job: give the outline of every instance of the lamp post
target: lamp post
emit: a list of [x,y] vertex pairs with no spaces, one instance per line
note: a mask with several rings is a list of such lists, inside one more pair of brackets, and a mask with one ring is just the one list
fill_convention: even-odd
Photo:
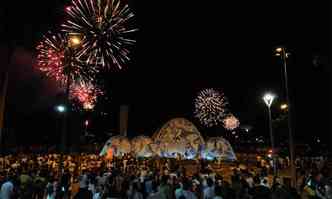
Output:
[[58,104],[60,105],[55,106],[55,111],[62,115],[63,116],[62,119],[63,123],[61,133],[61,144],[60,148],[61,152],[59,166],[59,171],[60,173],[62,172],[63,162],[62,164],[63,159],[64,147],[65,140],[64,136],[65,126],[65,120],[66,120],[65,116],[67,111],[67,107],[63,104]]
[[274,138],[273,134],[272,121],[271,106],[275,97],[275,95],[271,93],[266,93],[263,97],[263,99],[268,108],[269,122],[269,130],[271,143],[272,149],[271,153],[272,157],[273,165],[273,171],[275,177],[277,173],[276,163],[275,148]]
[[291,177],[291,184],[294,188],[296,185],[296,177],[295,160],[295,156],[294,143],[291,123],[291,112],[292,114],[291,107],[291,103],[289,93],[288,81],[287,66],[287,59],[290,54],[286,52],[286,48],[284,47],[279,47],[275,49],[275,55],[276,55],[281,57],[283,66],[283,70],[285,90],[287,103],[288,115],[288,122],[289,142],[290,161]]
[[72,34],[68,34],[67,39],[67,45],[65,49],[64,56],[64,74],[67,78],[66,79],[65,93],[64,94],[63,105],[56,106],[58,111],[63,113],[63,121],[61,135],[61,147],[60,162],[59,166],[60,174],[64,173],[63,172],[63,156],[66,151],[66,147],[67,125],[67,121],[70,109],[69,96],[70,92],[72,69],[73,59],[75,58],[74,55],[75,50],[79,47],[81,43],[81,39],[80,35]]
[[5,74],[5,75],[2,88],[0,100],[1,100],[0,103],[0,152],[2,155],[4,151],[3,140],[4,122],[5,109],[5,105],[7,93],[8,83],[8,70]]

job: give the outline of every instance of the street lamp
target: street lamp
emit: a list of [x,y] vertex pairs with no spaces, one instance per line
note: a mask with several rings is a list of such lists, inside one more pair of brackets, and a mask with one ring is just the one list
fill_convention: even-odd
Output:
[[67,109],[66,107],[70,107],[69,99],[70,91],[71,79],[70,79],[73,72],[72,67],[75,54],[75,52],[82,42],[81,35],[79,34],[68,34],[67,37],[67,45],[65,49],[64,56],[65,54],[64,61],[64,74],[67,78],[66,79],[66,84],[63,102],[65,104],[62,106],[58,106],[58,111],[63,113],[63,120],[61,138],[61,147],[60,162],[59,166],[60,174],[64,173],[63,172],[63,156],[66,151],[66,147],[67,125],[67,121],[70,110],[70,108]]
[[279,47],[275,49],[275,51],[281,58],[283,63],[284,81],[287,104],[288,114],[288,122],[289,142],[290,159],[291,173],[291,183],[294,188],[296,185],[296,178],[295,159],[294,143],[291,123],[291,103],[289,95],[288,79],[287,70],[287,58],[289,57],[290,53],[288,53],[285,47]]
[[274,100],[276,96],[274,94],[270,93],[266,93],[263,97],[263,99],[265,103],[268,108],[269,122],[269,130],[271,142],[272,149],[271,153],[273,161],[273,168],[274,176],[276,176],[277,172],[276,164],[275,153],[275,148],[273,132],[272,125],[271,104],[272,106],[273,100]]
[[272,104],[274,99],[275,99],[275,95],[271,93],[266,93],[263,97],[263,99],[266,105],[270,108]]
[[64,113],[66,111],[66,107],[64,105],[60,104],[61,105],[58,105],[55,107],[56,111],[60,113]]
[[[68,34],[67,37],[67,46],[65,49],[65,57],[64,61],[65,69],[65,75],[67,76],[66,80],[66,84],[64,100],[65,107],[69,107],[70,106],[69,102],[69,98],[71,81],[72,66],[74,57],[75,51],[81,44],[82,42],[81,35],[79,34]],[[67,118],[69,113],[69,109],[68,111],[64,112],[64,116],[62,134],[62,152],[64,153],[66,149],[66,144]]]

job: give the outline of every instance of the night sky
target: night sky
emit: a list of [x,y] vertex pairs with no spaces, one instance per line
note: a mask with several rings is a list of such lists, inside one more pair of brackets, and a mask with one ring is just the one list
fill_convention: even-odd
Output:
[[[231,110],[240,120],[242,124],[253,126],[252,133],[256,135],[268,135],[266,107],[260,98],[265,90],[271,90],[279,94],[275,106],[280,105],[284,98],[280,60],[272,57],[272,50],[276,45],[285,44],[293,54],[289,60],[289,74],[291,94],[294,104],[294,124],[297,140],[311,140],[314,136],[327,137],[328,117],[329,92],[327,68],[327,62],[330,52],[329,5],[318,2],[303,3],[284,1],[276,1],[272,4],[257,4],[250,2],[228,2],[219,3],[200,1],[147,1],[129,0],[129,4],[136,15],[136,24],[140,30],[136,36],[137,44],[132,54],[132,60],[126,69],[120,72],[105,74],[105,86],[109,99],[106,105],[101,103],[97,107],[95,113],[85,114],[73,114],[75,126],[87,118],[92,118],[91,130],[96,134],[102,136],[102,132],[109,131],[116,132],[118,128],[118,114],[120,104],[129,104],[129,131],[131,136],[142,134],[150,135],[173,117],[184,117],[194,122],[203,134],[208,134],[209,130],[201,126],[193,116],[193,100],[200,89],[212,87],[223,90],[229,100]],[[34,67],[35,52],[34,48],[46,31],[56,29],[63,19],[63,8],[70,1],[58,0],[49,1],[35,0],[34,1],[12,2],[0,8],[2,22],[0,26],[2,52],[6,52],[9,42],[15,43],[14,55],[10,67],[10,80],[8,101],[6,112],[6,127],[16,134],[19,143],[40,143],[47,137],[56,138],[57,133],[56,123],[58,119],[52,108],[56,103],[57,90],[56,85],[40,74]],[[1,53],[1,63],[6,61],[5,53]],[[322,64],[314,65],[312,60],[318,60]],[[105,112],[109,115],[101,117],[99,112]],[[274,117],[279,114],[274,110]]]

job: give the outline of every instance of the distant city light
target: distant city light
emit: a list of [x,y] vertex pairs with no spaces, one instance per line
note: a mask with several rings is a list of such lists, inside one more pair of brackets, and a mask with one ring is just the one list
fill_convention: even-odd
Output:
[[276,48],[276,52],[280,53],[280,51],[281,53],[283,49],[281,47],[277,47],[279,48]]
[[279,107],[283,110],[285,110],[289,107],[288,106],[287,104],[283,104]]

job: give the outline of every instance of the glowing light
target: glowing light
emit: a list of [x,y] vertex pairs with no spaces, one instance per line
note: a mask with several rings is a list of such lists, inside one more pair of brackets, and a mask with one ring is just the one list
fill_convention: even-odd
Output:
[[266,93],[263,97],[263,99],[267,106],[270,107],[273,102],[273,100],[274,100],[276,96],[274,94],[270,93]]
[[81,43],[81,38],[78,36],[72,35],[74,36],[70,36],[69,38],[70,44],[70,46],[74,47],[80,45]]
[[85,122],[85,126],[88,126],[89,125],[89,121],[87,119]]
[[[95,67],[89,65],[89,66],[82,62],[77,53],[77,51],[68,50],[68,44],[67,37],[63,34],[59,33],[55,34],[48,32],[43,39],[36,48],[37,52],[37,68],[47,76],[56,80],[60,82],[60,84],[64,85],[66,84],[68,76],[72,83],[78,79],[85,81],[90,81],[94,76],[97,71]],[[70,56],[64,55],[69,52],[67,51],[72,51]]]
[[56,110],[61,113],[64,113],[66,111],[66,107],[63,105],[58,105],[57,107],[56,105]]
[[195,100],[195,112],[194,110],[195,117],[197,117],[203,125],[210,127],[218,124],[221,123],[225,115],[226,109],[226,107],[228,103],[223,93],[218,91],[214,89],[206,89],[200,92]]
[[121,3],[120,0],[71,0],[71,9],[65,9],[68,17],[64,24],[62,24],[63,31],[67,33],[84,35],[82,42],[82,48],[79,52],[80,57],[84,59],[87,64],[109,69],[112,68],[117,68],[121,69],[125,63],[126,63],[130,60],[129,56],[130,48],[137,42],[132,38],[132,34],[138,30],[132,27],[131,21],[134,15],[130,10],[127,4]]
[[72,100],[79,102],[85,110],[92,110],[94,107],[97,101],[97,97],[102,95],[104,94],[99,88],[95,86],[91,83],[78,82],[78,83],[73,84],[71,87],[69,98]]
[[224,126],[225,129],[229,130],[233,130],[239,127],[240,123],[238,119],[235,116],[231,115],[229,116],[228,116],[223,120]]
[[281,53],[283,49],[284,48],[279,47],[277,49],[276,47],[276,52]]
[[289,107],[288,106],[287,104],[283,104],[279,107],[283,110],[285,110]]

